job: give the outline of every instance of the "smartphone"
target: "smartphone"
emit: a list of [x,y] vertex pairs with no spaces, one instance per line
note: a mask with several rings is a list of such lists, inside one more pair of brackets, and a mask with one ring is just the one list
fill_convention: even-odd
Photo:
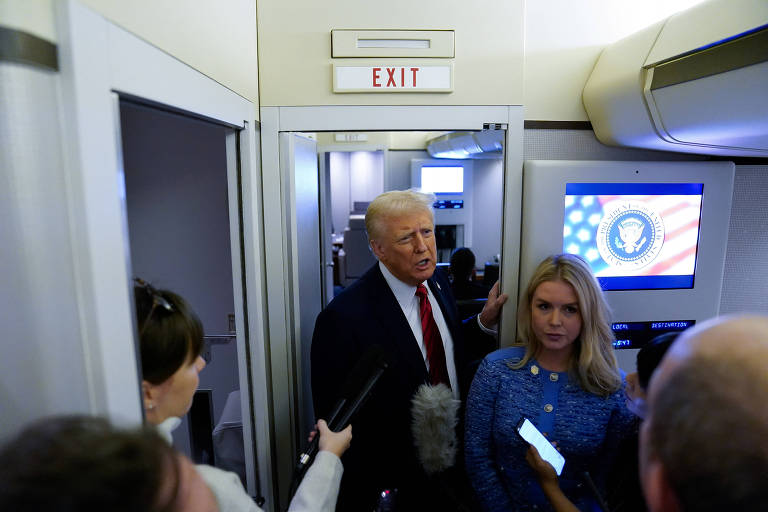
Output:
[[546,461],[552,465],[556,471],[557,475],[561,474],[565,461],[564,457],[557,450],[537,428],[527,418],[523,418],[517,425],[518,434],[527,442],[535,447],[542,459]]

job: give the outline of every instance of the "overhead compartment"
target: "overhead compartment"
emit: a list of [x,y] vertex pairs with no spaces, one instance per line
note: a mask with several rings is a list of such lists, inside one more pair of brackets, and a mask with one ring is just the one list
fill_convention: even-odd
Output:
[[768,3],[763,0],[714,0],[683,12],[607,47],[596,64],[583,92],[584,105],[599,140],[606,144],[705,154],[768,157]]

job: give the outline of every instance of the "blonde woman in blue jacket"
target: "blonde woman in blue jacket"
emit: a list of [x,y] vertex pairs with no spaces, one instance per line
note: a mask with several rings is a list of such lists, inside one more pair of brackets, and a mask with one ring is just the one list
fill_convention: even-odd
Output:
[[467,471],[479,500],[486,511],[533,510],[551,510],[550,505],[526,459],[528,444],[517,435],[516,426],[522,418],[527,418],[552,441],[556,442],[566,461],[560,480],[561,490],[581,510],[599,510],[583,479],[583,473],[588,470],[600,489],[604,490],[604,477],[619,441],[632,431],[634,418],[624,405],[624,377],[617,365],[612,348],[613,336],[609,321],[608,308],[598,283],[586,262],[577,256],[561,254],[548,257],[537,268],[520,303],[518,319],[521,347],[511,347],[494,352],[484,359],[474,378],[467,402],[465,448]]

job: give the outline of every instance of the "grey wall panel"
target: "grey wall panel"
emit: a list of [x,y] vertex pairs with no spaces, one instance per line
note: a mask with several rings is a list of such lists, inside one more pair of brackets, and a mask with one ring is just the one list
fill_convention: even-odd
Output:
[[324,153],[328,157],[331,188],[330,195],[332,207],[332,218],[333,232],[337,234],[342,234],[348,225],[349,213],[351,209],[349,190],[350,186],[349,162],[348,153],[340,152]]
[[721,298],[720,313],[756,312],[768,314],[768,237],[768,168],[767,164],[756,166],[736,166],[728,244],[726,255],[723,287]]
[[319,191],[317,151],[315,142],[298,136],[294,136],[292,157],[293,163],[293,197],[295,198],[296,254],[291,256],[297,272],[292,293],[298,294],[294,299],[294,304],[298,304],[298,318],[294,318],[295,326],[298,337],[295,341],[299,379],[301,403],[303,404],[303,413],[300,417],[304,423],[300,427],[300,444],[313,428],[315,421],[311,396],[310,350],[315,321],[323,306],[321,282],[322,268],[320,264],[320,233],[318,197]]
[[14,63],[0,63],[0,345],[4,352],[0,360],[0,437],[10,434],[26,422],[48,414],[90,412],[88,378],[82,344],[70,232],[65,173],[62,163],[61,141],[57,119],[57,74]]
[[497,159],[478,159],[473,161],[473,185],[472,192],[474,196],[472,203],[474,211],[472,217],[472,249],[476,258],[476,267],[482,269],[486,261],[493,261],[494,256],[501,254],[501,226],[503,195],[503,163],[501,158]]
[[524,134],[524,159],[558,159],[581,160],[627,160],[650,161],[670,161],[683,160],[687,161],[706,160],[708,157],[668,152],[612,147],[601,144],[596,138],[592,130],[546,129],[525,129]]
[[390,190],[405,190],[412,187],[411,164],[411,159],[419,159],[430,158],[429,154],[425,151],[419,150],[392,150],[388,152],[387,170]]

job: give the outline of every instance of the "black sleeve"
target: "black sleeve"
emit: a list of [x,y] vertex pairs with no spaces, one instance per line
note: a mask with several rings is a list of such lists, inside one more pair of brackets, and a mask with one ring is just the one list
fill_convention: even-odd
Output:
[[340,397],[342,388],[348,375],[359,356],[351,327],[334,310],[326,309],[318,315],[314,329],[311,350],[311,381],[314,409],[316,419],[325,419]]
[[475,361],[478,363],[488,354],[498,348],[498,342],[496,337],[485,333],[478,324],[478,314],[466,319],[462,323],[463,334],[466,342],[467,353],[470,361]]

